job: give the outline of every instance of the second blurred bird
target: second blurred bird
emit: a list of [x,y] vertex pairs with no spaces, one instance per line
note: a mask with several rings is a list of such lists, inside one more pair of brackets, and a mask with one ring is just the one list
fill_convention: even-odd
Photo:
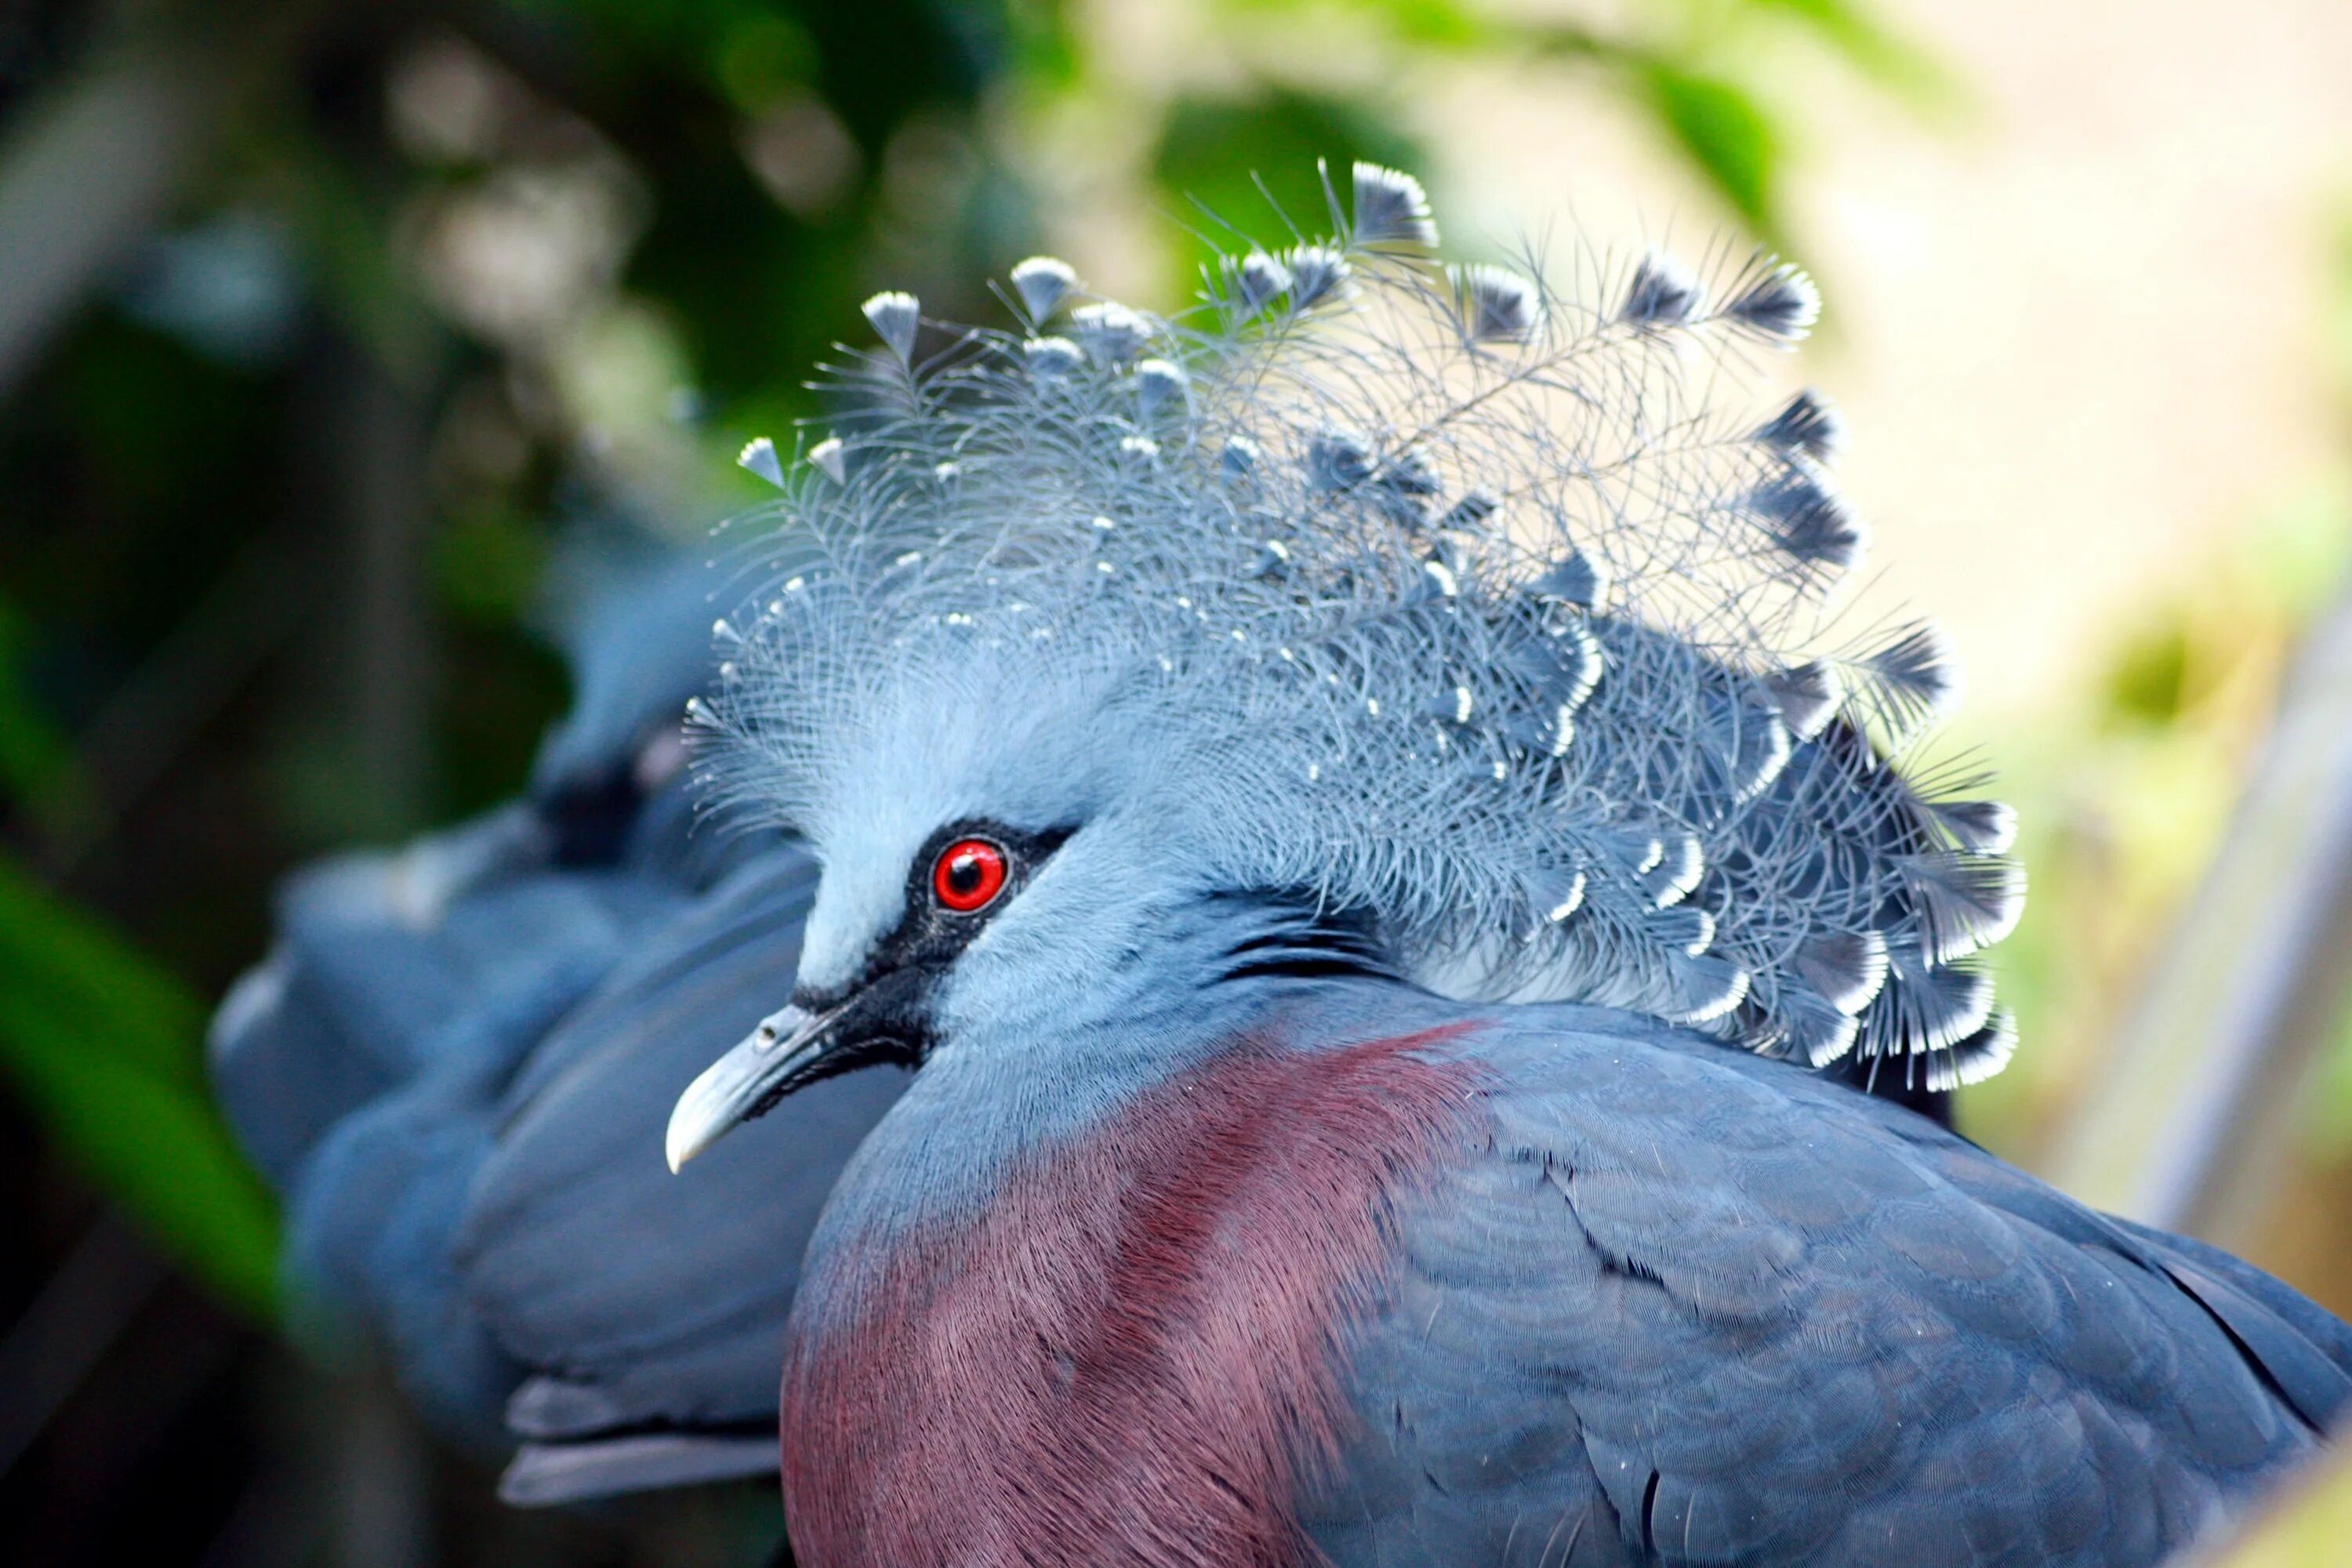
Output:
[[698,832],[683,774],[677,717],[709,672],[709,573],[695,562],[664,559],[610,573],[568,637],[578,700],[543,746],[526,798],[395,853],[348,856],[305,872],[281,894],[275,949],[226,1001],[213,1029],[215,1082],[241,1140],[289,1203],[289,1283],[324,1315],[382,1344],[413,1397],[444,1434],[486,1455],[514,1449],[501,1489],[509,1502],[541,1504],[773,1471],[782,1330],[808,1233],[843,1162],[903,1087],[898,1072],[848,1076],[778,1108],[782,1136],[735,1142],[675,1179],[662,1163],[662,1126],[679,1086],[751,1026],[792,976],[818,868],[795,842],[775,836]]

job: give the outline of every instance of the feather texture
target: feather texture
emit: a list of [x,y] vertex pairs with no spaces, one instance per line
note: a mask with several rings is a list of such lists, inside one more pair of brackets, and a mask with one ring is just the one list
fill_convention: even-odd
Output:
[[1801,335],[1816,308],[1802,274],[1765,258],[1712,281],[1659,253],[1564,288],[1498,268],[1442,267],[1424,195],[1409,175],[1359,167],[1352,225],[1325,241],[1243,253],[1208,270],[1200,308],[1165,318],[1081,294],[1066,267],[1027,261],[1012,280],[1033,321],[1066,309],[1067,338],[976,331],[909,374],[898,295],[877,317],[886,345],[835,368],[854,406],[744,553],[765,585],[730,621],[742,640],[702,721],[701,768],[725,799],[811,835],[911,773],[954,798],[1016,798],[1043,819],[1144,813],[1208,886],[1296,891],[1370,920],[1396,966],[1464,996],[1585,1000],[1696,1024],[1732,1042],[1819,1065],[1851,1047],[1951,1064],[1960,1041],[1991,1024],[1988,982],[1941,968],[2005,934],[2022,894],[1999,807],[1929,802],[1905,782],[1901,750],[1955,689],[1942,642],[1924,628],[1865,653],[1820,646],[1834,591],[1863,558],[1868,533],[1828,477],[1837,424],[1816,394],[1763,414],[1724,391],[1728,353]]

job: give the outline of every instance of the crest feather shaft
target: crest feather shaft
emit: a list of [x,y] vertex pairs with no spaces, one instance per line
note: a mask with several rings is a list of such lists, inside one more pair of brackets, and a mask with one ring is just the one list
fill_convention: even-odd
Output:
[[1461,994],[1579,999],[1643,1010],[1815,1066],[1857,1050],[1947,1084],[1997,1068],[2014,1036],[1970,955],[2008,932],[2022,898],[2008,812],[1991,802],[1927,799],[1902,765],[1911,737],[1951,700],[1958,681],[1942,639],[1923,626],[1863,655],[1819,646],[1832,597],[1864,558],[1868,532],[1829,476],[1842,430],[1819,394],[1759,407],[1737,394],[1738,354],[1801,338],[1819,310],[1810,279],[1768,257],[1709,278],[1658,252],[1555,289],[1539,268],[1443,267],[1425,192],[1407,174],[1358,165],[1342,234],[1243,250],[1205,270],[1199,307],[1168,317],[1087,295],[1066,264],[1032,258],[1009,280],[1026,331],[969,330],[919,361],[912,297],[882,293],[866,306],[882,345],[836,368],[850,410],[784,481],[780,528],[757,546],[768,584],[740,612],[702,764],[737,799],[807,827],[859,810],[894,778],[950,776],[1045,811],[1141,813],[1210,887],[1293,889],[1365,917],[1400,968]]

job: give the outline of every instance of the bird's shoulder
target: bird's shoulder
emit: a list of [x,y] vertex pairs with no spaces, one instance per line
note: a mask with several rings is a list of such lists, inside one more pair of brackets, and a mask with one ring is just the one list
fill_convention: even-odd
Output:
[[2152,1562],[2231,1514],[2261,1477],[2307,1451],[2352,1389],[2344,1327],[2279,1283],[2225,1256],[2097,1215],[1921,1117],[1812,1075],[1623,1014],[1567,1007],[1498,1010],[1462,1047],[1480,1068],[1484,1116],[1457,1159],[1397,1214],[1394,1269],[1349,1357],[1362,1436],[1322,1529],[1339,1563],[2129,1563]]

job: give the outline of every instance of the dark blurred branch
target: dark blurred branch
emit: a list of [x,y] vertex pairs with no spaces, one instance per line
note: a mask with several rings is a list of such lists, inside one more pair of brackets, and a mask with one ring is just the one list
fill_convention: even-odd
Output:
[[10,394],[87,297],[104,283],[124,251],[164,216],[184,184],[210,157],[229,109],[247,89],[262,79],[323,7],[319,0],[250,0],[245,5],[217,8],[234,26],[184,24],[123,44],[72,78],[57,83],[24,112],[0,151],[0,400]]
[[2352,968],[2352,596],[2346,597],[2309,630],[2282,696],[2278,713],[2221,853],[2149,971],[2144,994],[2109,1055],[2100,1089],[2054,1161],[2053,1177],[2076,1195],[2155,1225],[2241,1243],[2293,1149],[2295,1115],[2315,1056],[2341,1013]]
[[430,595],[424,582],[426,521],[424,411],[390,372],[366,355],[354,354],[336,369],[333,390],[331,496],[347,537],[350,561],[344,622],[338,629],[348,662],[349,723],[365,795],[358,821],[380,833],[412,829],[425,807],[433,641],[425,610]]
[[0,1475],[10,1470],[92,1371],[170,1273],[165,1263],[110,1215],[102,1215],[89,1229],[0,1342]]
[[111,832],[123,813],[163,776],[191,739],[221,710],[262,663],[291,636],[311,606],[289,542],[274,533],[249,544],[154,652],[119,689],[76,740],[81,764],[91,784],[86,800],[44,846],[45,868],[53,876],[64,876]]
[[336,1568],[426,1568],[434,1562],[431,1450],[415,1418],[387,1376],[375,1373],[342,1380],[335,1411],[334,1494],[337,1505],[331,1529],[331,1560]]

